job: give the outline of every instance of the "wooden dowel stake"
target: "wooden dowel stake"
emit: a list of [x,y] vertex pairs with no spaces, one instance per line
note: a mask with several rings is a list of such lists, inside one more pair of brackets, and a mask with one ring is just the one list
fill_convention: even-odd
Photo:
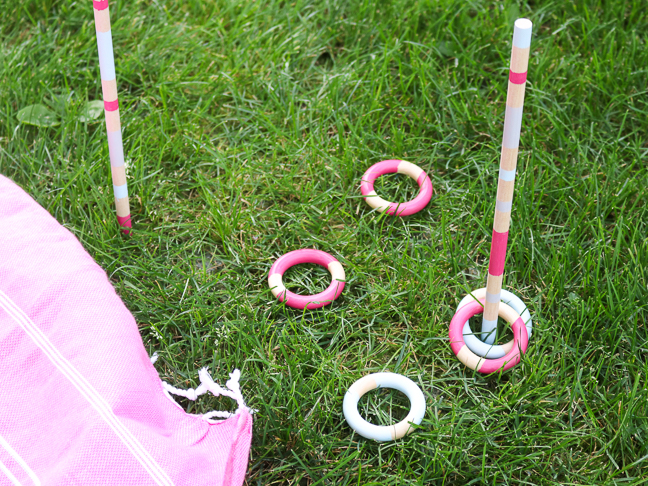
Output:
[[116,79],[108,0],[93,0],[95,24],[99,57],[100,68],[109,153],[117,217],[119,225],[123,228],[124,233],[128,234],[132,228],[122,140]]
[[532,22],[524,17],[515,21],[508,87],[497,196],[488,274],[486,298],[482,323],[482,340],[488,344],[495,343],[500,298],[511,216],[511,212],[521,127],[524,98],[532,30]]

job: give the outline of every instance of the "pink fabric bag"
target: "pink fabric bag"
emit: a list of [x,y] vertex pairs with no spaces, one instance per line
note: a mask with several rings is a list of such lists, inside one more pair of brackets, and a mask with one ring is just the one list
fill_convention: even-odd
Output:
[[[242,398],[238,385],[239,371],[232,373],[226,389],[214,384],[206,370],[200,371],[201,385],[195,390],[178,390],[161,381],[144,347],[134,319],[114,290],[105,273],[85,251],[77,239],[13,182],[0,175],[0,402],[0,485],[94,486],[111,485],[242,485],[246,472],[252,433],[252,417]],[[204,416],[188,415],[170,398],[169,391],[193,399],[208,391],[234,398],[240,406],[234,414],[214,413]],[[210,416],[232,416],[219,422],[211,421]]]

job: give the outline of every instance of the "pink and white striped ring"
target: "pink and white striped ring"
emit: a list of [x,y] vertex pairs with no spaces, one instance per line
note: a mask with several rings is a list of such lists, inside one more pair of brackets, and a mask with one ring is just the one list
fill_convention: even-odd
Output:
[[[429,202],[432,196],[433,188],[430,178],[427,175],[421,168],[409,162],[400,160],[384,160],[373,165],[363,174],[361,182],[361,192],[368,204],[373,208],[381,212],[386,212],[391,215],[404,216],[413,214],[423,209]],[[413,179],[418,183],[420,190],[418,195],[413,200],[402,203],[396,203],[387,201],[378,196],[374,189],[374,183],[377,178],[388,173],[399,173],[407,175]]]
[[472,352],[464,342],[463,327],[466,321],[471,317],[483,312],[484,298],[479,301],[473,301],[460,308],[453,317],[450,324],[449,335],[451,347],[458,359],[466,366],[481,373],[488,374],[498,371],[508,370],[520,362],[521,354],[526,352],[528,345],[528,332],[523,320],[517,312],[504,302],[499,303],[499,316],[505,319],[512,327],[514,338],[512,347],[505,356],[497,359],[485,359]]
[[[290,307],[301,309],[307,308],[312,309],[323,307],[339,297],[345,285],[345,272],[339,261],[329,254],[323,251],[312,249],[301,249],[287,253],[274,262],[270,270],[268,278],[268,282],[273,295]],[[314,263],[326,267],[332,275],[332,282],[326,290],[314,295],[299,295],[287,290],[282,281],[282,277],[286,270],[295,265],[304,263]]]

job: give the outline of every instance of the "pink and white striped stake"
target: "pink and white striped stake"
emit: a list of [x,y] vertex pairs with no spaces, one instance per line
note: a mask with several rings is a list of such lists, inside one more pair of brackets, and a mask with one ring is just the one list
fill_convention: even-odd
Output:
[[119,109],[110,19],[108,4],[108,0],[93,0],[94,13],[102,86],[109,152],[117,217],[118,221],[123,230],[127,235],[132,227],[126,177]]
[[503,139],[500,164],[497,196],[485,302],[482,324],[482,340],[488,344],[493,344],[496,336],[497,323],[510,223],[513,194],[520,135],[532,29],[532,22],[524,17],[515,21],[506,106]]

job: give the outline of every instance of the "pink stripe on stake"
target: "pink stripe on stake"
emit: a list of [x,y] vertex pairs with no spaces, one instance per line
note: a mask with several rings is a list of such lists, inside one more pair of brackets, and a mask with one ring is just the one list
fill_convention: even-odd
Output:
[[119,108],[119,104],[117,99],[113,101],[104,101],[104,107],[106,111],[115,111]]
[[[124,228],[132,228],[131,217],[130,213],[128,216],[123,217],[117,216],[118,221],[119,225],[123,227]],[[128,234],[131,232],[127,229],[123,229],[124,233]]]
[[508,235],[508,231],[504,233],[493,231],[492,238],[492,242],[490,255],[489,274],[495,276],[499,276],[503,274],[504,270],[506,256]]
[[93,7],[97,10],[104,10],[108,8],[108,0],[93,0]]
[[524,84],[526,81],[527,77],[527,73],[526,71],[522,73],[516,73],[510,70],[509,75],[509,81],[515,84]]

